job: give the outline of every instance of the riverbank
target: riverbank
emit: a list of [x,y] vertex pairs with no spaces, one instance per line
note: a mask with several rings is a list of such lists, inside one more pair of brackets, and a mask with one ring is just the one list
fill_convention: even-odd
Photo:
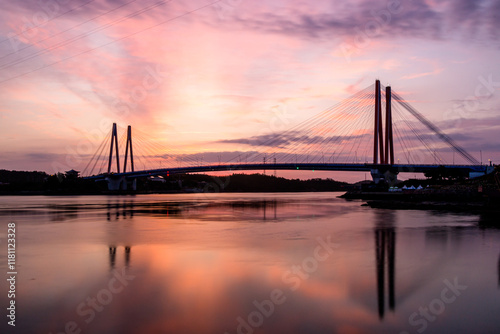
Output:
[[500,211],[500,192],[492,187],[480,187],[469,185],[453,185],[434,188],[429,188],[418,190],[406,190],[398,192],[380,191],[367,191],[355,190],[347,192],[340,197],[348,200],[359,199],[366,202],[364,205],[375,208],[402,210],[442,210],[460,212]]
[[45,178],[34,179],[29,172],[5,172],[4,179],[0,178],[0,195],[43,195],[72,196],[76,195],[157,194],[198,193],[239,192],[317,192],[346,191],[352,189],[351,184],[334,180],[329,178],[325,179],[316,178],[307,180],[289,179],[272,175],[256,174],[233,174],[225,176],[215,176],[203,174],[183,174],[161,177],[147,177],[136,179],[136,190],[109,191],[106,181],[97,182],[79,177],[62,175],[56,176],[49,176]]

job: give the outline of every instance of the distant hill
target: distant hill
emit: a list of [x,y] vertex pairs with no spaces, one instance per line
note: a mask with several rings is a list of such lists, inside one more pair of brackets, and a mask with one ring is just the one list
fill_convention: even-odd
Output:
[[13,171],[2,169],[0,169],[0,183],[41,183],[45,181],[49,175],[47,173],[38,171]]
[[338,191],[347,191],[353,187],[349,183],[341,182],[331,179],[318,179],[320,178],[306,180],[290,179],[261,174],[235,174],[224,176],[215,176],[204,174],[178,174],[167,177],[142,179],[137,181],[137,190],[140,192],[144,191],[155,192],[315,192]]
[[292,179],[287,179],[282,177],[278,177],[260,174],[233,174],[230,178],[228,184],[223,190],[229,192],[305,192],[309,191],[313,192],[330,191],[346,191],[352,186],[348,183],[336,181],[332,179],[321,179],[319,178],[306,180]]
[[[346,191],[352,188],[351,184],[330,179],[322,179],[318,178],[309,180],[291,179],[260,174],[236,174],[220,177],[203,174],[179,174],[168,177],[142,178],[137,180],[137,193],[166,193],[189,192],[311,192]],[[97,194],[108,193],[106,182],[96,182],[92,180],[86,180],[75,176],[59,173],[55,175],[49,175],[45,172],[31,171],[16,171],[0,170],[0,193],[5,195],[14,194]]]

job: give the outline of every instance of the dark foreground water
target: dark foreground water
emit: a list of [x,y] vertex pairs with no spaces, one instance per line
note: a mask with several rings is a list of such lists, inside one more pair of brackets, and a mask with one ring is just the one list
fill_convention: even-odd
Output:
[[497,217],[424,211],[396,211],[372,209],[336,198],[340,193],[302,193],[298,194],[213,194],[70,197],[0,197],[0,272],[7,277],[7,223],[16,223],[16,246],[15,327],[8,326],[8,285],[5,278],[0,285],[1,333],[337,333],[500,333],[500,230],[481,225]]

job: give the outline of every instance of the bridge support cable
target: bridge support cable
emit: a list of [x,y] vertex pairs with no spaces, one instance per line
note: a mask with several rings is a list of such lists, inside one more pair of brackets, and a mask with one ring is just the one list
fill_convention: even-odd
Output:
[[[295,128],[295,132],[292,140],[302,146],[282,151],[281,160],[286,160],[297,155],[302,156],[301,161],[302,163],[306,155],[312,152],[317,152],[331,149],[331,147],[347,139],[347,136],[352,136],[352,129],[356,127],[363,119],[366,109],[367,101],[372,101],[372,94],[370,87],[352,96],[341,103],[327,109],[328,113],[323,113],[310,119],[312,121]],[[310,138],[300,138],[308,133],[315,135]],[[301,139],[311,139],[305,144],[299,144],[305,141]]]
[[[333,156],[335,161],[340,161],[342,156],[347,155],[347,159],[342,159],[347,162],[352,154],[357,151],[356,144],[361,144],[361,138],[364,137],[367,129],[366,124],[371,118],[372,103],[374,95],[372,91],[371,91],[361,97],[346,111],[341,110],[337,112],[342,115],[337,121],[337,123],[342,123],[340,127],[330,129],[329,133],[325,135],[325,139],[322,143],[328,150],[334,148],[334,154]],[[347,151],[347,146],[341,143],[349,140],[352,144],[350,150]]]
[[[325,143],[330,149],[334,144],[336,152],[335,158],[338,162],[342,156],[346,156],[345,162],[348,162],[351,156],[356,157],[362,142],[362,138],[367,136],[366,128],[367,130],[371,121],[371,112],[372,108],[371,104],[367,104],[361,103],[361,105],[357,105],[353,107],[348,116],[352,116],[356,117],[356,121],[354,123],[350,117],[342,121],[350,126],[345,127],[346,131],[338,135],[329,135],[336,140],[329,140]],[[373,101],[373,94],[369,93],[362,99],[366,101]],[[347,146],[345,145],[341,145],[342,141],[351,141],[350,150],[346,152]]]
[[[287,151],[284,144],[295,143],[304,141],[308,129],[319,129],[325,131],[327,131],[335,121],[339,121],[335,117],[339,109],[346,109],[348,106],[357,101],[359,104],[359,98],[371,91],[371,87],[368,87],[337,104],[324,110],[320,113],[298,124],[283,132],[274,134],[268,139],[259,144],[258,147],[266,148],[264,151],[253,154],[249,157],[252,160],[259,161],[265,153],[266,155],[271,151],[276,151],[276,148],[281,148],[282,153],[281,160],[288,158],[295,153],[289,150]],[[240,154],[226,162],[229,163],[238,159],[242,155]],[[315,139],[319,140],[324,139],[318,136]]]
[[[358,161],[357,156],[357,152],[361,152],[360,148],[362,143],[363,143],[363,138],[361,137],[356,140],[357,144],[355,148],[354,149],[354,144],[351,150],[352,153],[353,149],[356,155],[355,163],[359,162]],[[368,129],[373,120],[369,117],[368,118],[367,116],[365,121],[361,126],[362,129],[366,128]],[[366,153],[361,157],[363,157],[362,161],[367,162],[368,162],[368,156]],[[368,152],[369,148],[370,147],[365,144],[366,147],[365,152]],[[367,113],[368,116],[371,113]]]
[[[327,126],[323,126],[323,131],[317,134],[319,140],[315,141],[305,152],[301,154],[307,155],[310,153],[314,153],[325,149],[330,150],[334,147],[338,153],[338,144],[350,138],[354,145],[355,144],[354,137],[352,134],[353,130],[364,120],[364,115],[360,110],[358,101],[353,101],[349,107],[344,110],[337,111],[337,118],[332,122],[328,122]],[[365,96],[360,97],[360,101],[365,100],[368,94],[363,95]]]
[[[108,140],[111,134],[111,130],[110,130],[103,139],[101,143],[81,173],[81,175],[92,175],[92,173],[97,163],[101,158],[102,153],[107,145]],[[95,163],[94,164],[92,168],[89,172],[90,173],[86,174],[88,169],[92,163],[93,162]]]
[[[104,141],[105,143],[105,145],[103,145],[96,160],[95,161],[93,166],[89,173],[89,175],[92,175],[98,163],[101,162],[99,170],[99,174],[103,169],[105,162],[106,164],[107,159],[107,155],[105,152],[107,147],[108,141],[109,139],[110,141],[110,137],[109,137]],[[111,135],[111,132],[108,134]]]
[[[360,110],[362,117],[359,122],[354,123],[351,127],[348,128],[347,135],[352,143],[349,150],[347,152],[347,145],[339,145],[335,157],[336,161],[351,162],[350,157],[356,158],[360,146],[362,142],[363,137],[369,137],[368,130],[370,128],[370,124],[373,123],[373,105],[364,105]],[[367,146],[370,141],[369,139],[363,143]],[[372,93],[370,96],[370,100],[373,101],[374,96]],[[340,158],[345,155],[345,160]],[[348,124],[352,122],[347,121]]]
[[[426,139],[426,135],[420,133],[414,123],[418,123],[418,121],[409,120],[404,111],[399,108],[403,107],[397,104],[393,106],[393,107],[396,112],[395,114],[399,117],[400,122],[405,124],[407,133],[412,133],[414,137],[413,140],[417,140],[423,147],[434,159],[435,163],[442,161],[442,157],[438,154],[436,149],[430,141]],[[413,141],[408,138],[408,134],[400,136],[401,140],[407,141]],[[407,148],[413,147],[414,150],[416,147],[406,143]],[[408,151],[408,155],[412,152]]]
[[[311,153],[315,153],[322,150],[326,147],[328,149],[335,145],[336,146],[343,141],[344,141],[350,138],[354,146],[356,142],[353,134],[354,130],[359,129],[359,125],[363,123],[367,118],[366,107],[363,106],[359,107],[360,101],[366,100],[370,96],[369,92],[361,97],[358,101],[352,101],[348,107],[344,110],[340,110],[337,112],[338,118],[319,123],[320,131],[316,130],[315,128],[302,130],[305,132],[308,131],[314,133],[316,138],[307,146],[305,151],[300,152],[300,154],[306,156]],[[291,154],[299,153],[297,149],[294,149]],[[303,158],[301,162],[305,162]]]
[[[134,129],[134,142],[136,143],[134,156],[137,160],[134,166],[143,166],[139,168],[149,167],[149,169],[167,168],[174,168],[174,164],[183,154],[178,152],[174,152],[156,143],[152,143],[151,140],[147,139],[144,134]],[[195,159],[187,157],[184,157],[184,161],[190,162],[192,166],[196,166]],[[168,158],[175,158],[174,163]],[[165,164],[161,165],[163,161]]]
[[[147,139],[148,134],[146,134],[134,128],[134,141],[137,142],[136,149],[136,153],[139,146],[140,151],[144,153],[143,156],[147,156],[160,159],[162,162],[171,158],[175,159],[175,161],[166,161],[166,167],[173,167],[173,163],[174,164],[181,159],[185,162],[191,163],[193,166],[196,165],[196,159],[192,158],[192,154],[184,152],[178,150],[174,151],[165,147],[166,146],[161,145],[156,142],[151,142],[151,140]],[[147,159],[149,164],[154,162],[149,161],[152,159]]]
[[[394,128],[393,128],[396,133],[396,138],[400,139],[395,142],[398,142],[401,148],[401,151],[404,155],[408,164],[411,163],[410,149],[408,148],[410,147],[406,142],[405,136],[399,131],[399,127],[398,126],[394,126]],[[399,165],[399,160],[398,163]]]
[[150,141],[138,135],[136,130],[134,132],[134,140],[136,143],[136,148],[139,147],[139,150],[136,149],[135,157],[137,161],[136,165],[142,166],[143,169],[147,165],[149,169],[157,167],[154,161],[154,157],[160,158],[165,155],[157,153],[166,151],[164,150],[155,149],[154,145],[151,144]]
[[137,166],[143,166],[139,168],[146,168],[146,165],[149,169],[156,168],[156,164],[154,160],[156,158],[162,159],[165,155],[166,148],[162,148],[158,145],[153,145],[149,140],[138,134],[138,131],[134,129],[134,141],[136,144],[136,149],[133,157],[137,160],[134,164],[134,168]]
[[473,157],[461,147],[457,144],[448,136],[441,131],[438,127],[433,124],[409,104],[398,95],[399,94],[394,93],[398,103],[400,104],[416,118],[422,123],[429,129],[439,136],[439,138],[445,142],[450,146],[466,160],[472,164],[478,165],[479,161]]
[[[138,153],[136,149],[136,153],[135,155],[136,161],[135,165],[138,166],[136,165],[142,166],[142,169],[146,169],[146,166],[150,167],[150,162],[148,158],[144,155],[144,149],[140,149]],[[135,136],[135,140],[139,147],[146,147],[147,145],[139,140],[138,140],[137,136]]]
[[[347,113],[343,110],[337,112],[335,117],[329,117],[332,118],[318,122],[318,125],[309,129],[301,129],[301,133],[312,133],[313,135],[312,140],[307,140],[307,145],[303,143],[284,152],[285,154],[284,158],[297,155],[302,156],[301,161],[302,163],[310,153],[315,154],[320,151],[329,150],[334,146],[348,138],[345,136],[352,134],[349,129],[359,123],[361,119],[360,115],[354,113],[355,107],[352,102],[351,105],[347,107],[348,112]],[[300,143],[300,138],[296,141]],[[355,118],[354,122],[352,118]]]
[[[275,134],[271,140],[260,145],[267,147],[266,151],[255,154],[256,157],[267,153],[271,150],[275,151],[277,147],[281,146],[281,160],[285,160],[291,156],[297,154],[304,155],[304,151],[300,152],[296,145],[291,151],[282,145],[277,145],[274,143],[279,143],[285,137],[289,144],[300,145],[306,141],[309,143],[306,148],[306,152],[310,150],[322,141],[329,139],[323,135],[326,133],[331,133],[332,129],[334,123],[339,123],[343,126],[347,126],[348,122],[340,122],[333,117],[332,112],[335,108],[327,108],[328,114],[324,113],[309,119],[290,130],[280,134]],[[336,106],[344,109],[349,108],[353,101],[342,101],[345,102]],[[315,136],[311,136],[312,133]]]

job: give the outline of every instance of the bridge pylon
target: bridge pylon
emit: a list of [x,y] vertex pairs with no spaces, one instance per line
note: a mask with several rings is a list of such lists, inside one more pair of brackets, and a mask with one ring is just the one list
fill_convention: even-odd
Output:
[[[380,81],[376,79],[375,88],[375,109],[374,122],[375,120],[374,127],[374,145],[373,164],[377,165],[379,162],[383,164],[385,160],[384,157],[383,133],[382,124],[381,94],[380,87]],[[380,160],[378,159],[380,155]]]
[[[136,179],[128,179],[123,175],[112,175],[111,170],[113,158],[113,151],[115,151],[116,161],[117,174],[120,174],[119,149],[118,144],[117,131],[117,127],[116,123],[113,123],[112,130],[110,147],[110,151],[108,163],[108,175],[106,178],[108,185],[108,190],[127,190],[127,183],[130,183],[131,189],[136,191]],[[130,157],[131,171],[134,172],[133,150],[132,147],[132,132],[131,127],[132,126],[128,125],[127,132],[127,136],[126,149],[123,169],[123,173],[126,173],[127,166],[128,154],[130,149]]]
[[380,80],[376,80],[375,85],[375,97],[374,120],[374,135],[373,158],[373,162],[374,168],[370,171],[374,182],[378,184],[381,180],[385,180],[386,182],[391,184],[395,182],[397,178],[397,171],[390,167],[394,164],[394,144],[393,137],[392,114],[392,94],[390,85],[386,87],[385,96],[386,100],[385,117],[385,130],[383,125],[382,98]]
[[112,173],[111,172],[112,161],[113,155],[113,148],[115,145],[116,149],[116,159],[117,173],[120,173],[119,152],[118,142],[117,135],[117,127],[116,123],[113,123],[112,130],[109,159],[108,166],[108,174]]
[[127,139],[125,156],[123,172],[125,173],[126,171],[127,165],[127,161],[129,149],[130,146],[130,155],[131,171],[134,172],[134,162],[133,158],[132,139],[132,134],[131,127],[132,126],[128,125],[127,132]]
[[393,165],[394,163],[394,144],[393,137],[392,114],[392,106],[391,87],[387,85],[386,90],[386,112],[385,145],[385,159],[384,164],[388,164]]

